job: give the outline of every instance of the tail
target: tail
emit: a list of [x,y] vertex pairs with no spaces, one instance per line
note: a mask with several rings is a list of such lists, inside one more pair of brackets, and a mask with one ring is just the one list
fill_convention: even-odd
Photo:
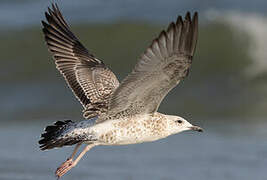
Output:
[[45,131],[41,136],[42,139],[39,142],[41,150],[51,149],[53,148],[76,144],[82,141],[80,140],[82,139],[77,138],[74,136],[70,136],[68,132],[77,124],[70,120],[65,120],[67,121],[58,121],[53,124],[55,125],[47,126],[45,129]]

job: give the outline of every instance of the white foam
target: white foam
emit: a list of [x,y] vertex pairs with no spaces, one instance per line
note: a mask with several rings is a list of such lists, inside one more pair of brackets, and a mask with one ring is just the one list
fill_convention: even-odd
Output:
[[246,69],[246,74],[250,76],[255,76],[267,71],[267,18],[262,15],[254,13],[248,13],[233,11],[226,11],[222,12],[211,10],[206,13],[206,18],[210,21],[217,21],[229,24],[235,31],[241,32],[245,32],[249,37],[250,41],[248,54],[253,61],[251,66]]

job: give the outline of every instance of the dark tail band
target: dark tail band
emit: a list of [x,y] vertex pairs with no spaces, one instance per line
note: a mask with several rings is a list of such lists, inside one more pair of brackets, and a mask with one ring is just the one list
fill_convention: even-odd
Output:
[[61,147],[65,145],[70,145],[78,143],[76,142],[72,142],[74,143],[68,142],[65,141],[67,140],[58,138],[71,124],[74,124],[74,122],[70,120],[65,120],[67,121],[58,121],[53,124],[55,125],[47,126],[45,129],[45,131],[41,136],[42,139],[39,142],[41,150],[51,149],[57,147]]

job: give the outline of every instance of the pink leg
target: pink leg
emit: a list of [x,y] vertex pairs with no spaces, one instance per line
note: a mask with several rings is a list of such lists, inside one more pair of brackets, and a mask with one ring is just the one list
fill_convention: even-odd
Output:
[[72,152],[72,156],[65,161],[60,167],[58,167],[55,173],[55,174],[58,178],[59,179],[61,177],[72,168],[77,165],[77,164],[82,157],[83,157],[85,153],[91,149],[92,147],[96,146],[95,144],[91,144],[87,145],[84,149],[74,161],[73,160],[74,157],[77,151],[81,144],[78,144],[75,148],[73,154]]

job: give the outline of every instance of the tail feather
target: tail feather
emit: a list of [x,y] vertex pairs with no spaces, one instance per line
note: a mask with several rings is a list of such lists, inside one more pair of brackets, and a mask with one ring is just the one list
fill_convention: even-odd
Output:
[[58,121],[53,124],[55,125],[46,126],[45,131],[41,136],[42,139],[39,142],[41,151],[42,150],[51,149],[53,148],[76,144],[82,142],[92,142],[96,140],[96,139],[95,135],[88,132],[88,128],[94,123],[90,120],[87,120],[76,123],[70,120],[65,120],[67,121]]
[[70,120],[65,120],[67,121],[58,121],[54,123],[54,125],[47,126],[45,129],[45,131],[41,136],[42,139],[39,142],[41,150],[51,149],[57,147],[61,147],[67,145],[72,145],[80,142],[80,140],[78,140],[71,138],[60,138],[61,135],[74,124],[74,122]]

